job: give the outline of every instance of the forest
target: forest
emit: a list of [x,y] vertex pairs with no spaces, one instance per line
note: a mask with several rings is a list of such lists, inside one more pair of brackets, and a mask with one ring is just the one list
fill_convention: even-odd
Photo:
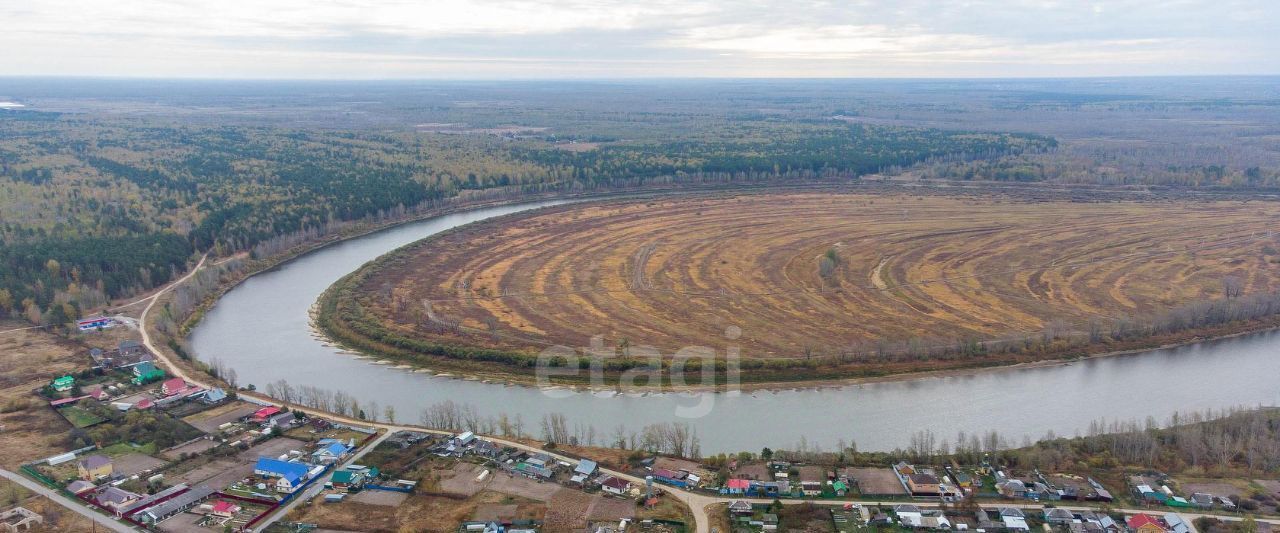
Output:
[[25,107],[0,111],[0,316],[22,316],[35,323],[58,323],[169,280],[201,254],[263,253],[351,220],[397,220],[428,204],[475,192],[563,191],[677,183],[683,180],[754,181],[878,178],[1170,187],[1274,192],[1280,184],[1280,100],[1269,78],[1194,80],[874,80],[555,82],[237,82],[89,80],[71,86],[53,78],[6,79],[0,97]]

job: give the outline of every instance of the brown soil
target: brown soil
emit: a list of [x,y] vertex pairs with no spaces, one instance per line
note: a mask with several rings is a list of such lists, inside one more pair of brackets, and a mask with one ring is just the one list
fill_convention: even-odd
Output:
[[[621,343],[637,358],[651,350],[669,356],[685,346],[711,346],[720,358],[733,345],[748,359],[798,359],[872,353],[879,343],[916,339],[925,346],[965,339],[985,340],[1038,334],[1052,321],[1082,332],[1090,322],[1154,314],[1183,303],[1221,296],[1228,275],[1244,280],[1246,294],[1280,289],[1280,264],[1269,261],[1262,249],[1276,240],[1265,235],[1280,213],[1278,205],[1236,202],[1092,203],[1010,201],[941,196],[780,193],[608,201],[551,208],[473,225],[420,243],[377,264],[361,282],[358,303],[395,334],[410,338],[533,353],[555,344],[584,348],[596,334],[603,349],[615,353]],[[829,250],[838,258],[836,267],[824,277],[818,263]],[[918,364],[882,364],[881,374],[921,369]],[[739,338],[725,338],[731,325],[743,332]]]

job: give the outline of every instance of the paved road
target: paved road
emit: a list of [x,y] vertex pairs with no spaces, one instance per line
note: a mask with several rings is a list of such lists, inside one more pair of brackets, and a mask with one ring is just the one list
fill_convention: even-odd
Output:
[[0,469],[0,476],[17,483],[28,489],[57,503],[101,525],[109,530],[125,533],[135,532],[135,528],[125,525],[97,512],[80,502],[71,500],[60,493],[16,473]]

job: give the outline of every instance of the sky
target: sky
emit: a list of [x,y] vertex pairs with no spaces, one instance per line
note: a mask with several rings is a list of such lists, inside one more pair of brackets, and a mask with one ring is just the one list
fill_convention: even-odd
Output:
[[758,0],[124,0],[4,0],[0,2],[0,76],[52,75],[142,77],[357,79],[501,79],[715,77],[998,77],[1280,74],[1280,0],[1124,0],[1120,1],[944,0],[850,1]]

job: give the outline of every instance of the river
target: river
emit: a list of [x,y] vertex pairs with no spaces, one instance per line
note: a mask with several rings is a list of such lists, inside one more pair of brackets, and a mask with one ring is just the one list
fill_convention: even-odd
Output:
[[390,250],[456,226],[522,210],[562,203],[551,201],[477,210],[406,224],[325,247],[253,277],[226,294],[191,333],[191,348],[201,361],[219,360],[236,370],[240,383],[261,386],[277,380],[345,391],[362,401],[394,406],[399,421],[416,422],[424,407],[448,400],[472,406],[482,415],[521,415],[526,431],[537,433],[538,421],[547,413],[563,413],[571,424],[592,424],[601,440],[621,423],[632,430],[657,422],[687,422],[697,430],[703,454],[795,446],[800,440],[832,450],[839,440],[856,442],[861,450],[887,450],[908,445],[912,433],[929,428],[941,439],[953,439],[959,430],[970,433],[996,430],[1015,443],[1051,432],[1067,436],[1085,432],[1093,420],[1166,419],[1175,412],[1280,404],[1280,332],[1273,331],[1180,347],[1044,367],[999,369],[963,375],[822,388],[726,393],[623,395],[601,392],[542,391],[535,388],[483,383],[417,373],[359,359],[315,339],[307,311],[321,293],[337,279]]

